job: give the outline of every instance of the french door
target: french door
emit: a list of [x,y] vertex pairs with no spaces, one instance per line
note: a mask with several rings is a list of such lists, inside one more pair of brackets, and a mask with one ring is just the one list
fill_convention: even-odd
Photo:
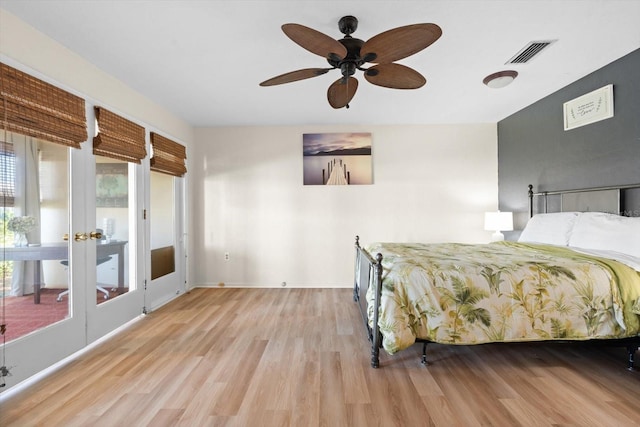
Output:
[[3,311],[7,342],[3,349],[8,376],[3,378],[7,389],[86,346],[87,291],[80,283],[86,282],[89,272],[86,259],[89,241],[74,238],[74,230],[86,230],[86,212],[81,202],[87,187],[83,157],[83,151],[20,135],[6,133],[3,138],[5,146],[3,162],[4,169],[12,172],[5,182],[12,186],[13,198],[3,206],[4,233],[3,240]]
[[145,308],[156,308],[185,290],[186,254],[186,234],[182,232],[185,228],[184,195],[184,179],[151,170],[149,177],[149,183],[146,187],[149,191],[149,215],[148,228],[150,255],[149,277],[150,281],[146,286],[145,301]]
[[[3,362],[9,374],[1,378],[5,385],[0,393],[60,361],[141,314],[144,307],[144,169],[142,165],[115,161],[94,156],[90,142],[77,149],[18,135],[11,135],[6,145],[4,152],[11,155],[16,194],[14,206],[3,206],[3,220],[8,223],[13,217],[12,229],[3,236],[3,267],[11,275],[3,274],[3,306],[8,340],[2,349]],[[27,244],[19,243],[21,232],[15,224],[37,224],[26,233]],[[40,323],[30,328],[26,326],[36,320]],[[89,135],[94,130],[89,122]]]
[[93,183],[87,192],[87,202],[85,206],[87,222],[87,229],[92,229],[96,234],[95,244],[86,246],[87,255],[86,282],[94,287],[87,290],[86,306],[87,310],[87,342],[90,343],[119,327],[142,313],[144,305],[144,201],[144,170],[142,165],[91,155],[87,162],[87,182]]

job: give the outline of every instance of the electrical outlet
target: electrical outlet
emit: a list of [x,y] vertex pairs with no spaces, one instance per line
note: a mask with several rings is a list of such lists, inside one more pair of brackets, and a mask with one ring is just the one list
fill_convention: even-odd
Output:
[[225,261],[229,261],[230,260],[230,256],[229,252],[225,252],[224,255],[224,259]]

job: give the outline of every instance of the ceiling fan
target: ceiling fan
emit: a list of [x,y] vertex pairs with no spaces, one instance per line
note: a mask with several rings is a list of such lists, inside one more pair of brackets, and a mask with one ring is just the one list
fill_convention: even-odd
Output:
[[[358,20],[353,16],[344,16],[339,20],[338,27],[344,38],[336,40],[320,32],[302,25],[291,23],[282,25],[283,32],[292,40],[305,49],[326,59],[331,68],[307,68],[285,73],[262,82],[259,86],[270,86],[288,83],[319,76],[338,68],[343,76],[329,86],[327,97],[330,105],[334,108],[349,108],[349,104],[356,92],[359,81],[353,76],[357,70],[363,71],[365,79],[371,83],[379,86],[396,89],[415,89],[423,86],[427,81],[420,73],[411,68],[394,62],[421,51],[436,41],[443,32],[438,25],[431,23],[416,24],[394,28],[379,34],[365,42],[350,35],[357,30]],[[377,64],[363,69],[365,63]]]

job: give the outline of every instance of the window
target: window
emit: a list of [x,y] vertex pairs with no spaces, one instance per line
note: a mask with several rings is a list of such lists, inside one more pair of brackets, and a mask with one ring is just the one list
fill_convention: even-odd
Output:
[[2,167],[0,171],[0,196],[3,200],[3,207],[10,207],[14,205],[15,199],[15,184],[14,180],[15,172],[15,156],[12,144],[7,142],[0,142],[0,164]]

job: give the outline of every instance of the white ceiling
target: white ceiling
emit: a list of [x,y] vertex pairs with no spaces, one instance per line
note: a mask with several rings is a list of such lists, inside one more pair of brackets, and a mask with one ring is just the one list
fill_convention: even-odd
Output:
[[[348,1],[128,0],[0,0],[0,6],[196,127],[239,125],[410,124],[496,122],[640,47],[640,0],[602,0],[402,1]],[[385,30],[414,23],[433,22],[441,27],[444,35],[427,49],[399,62],[424,74],[428,83],[418,90],[394,90],[371,85],[359,74],[359,88],[348,109],[333,110],[326,101],[326,89],[340,76],[337,70],[316,78],[273,87],[259,87],[260,81],[299,68],[327,67],[326,61],[295,44],[279,29],[283,23],[299,23],[339,39],[338,20],[345,15],[356,15],[360,24],[353,36],[365,40]],[[504,64],[531,40],[559,40],[527,64],[508,65]],[[510,68],[520,72],[513,84],[501,89],[490,89],[481,83],[487,74]]]

